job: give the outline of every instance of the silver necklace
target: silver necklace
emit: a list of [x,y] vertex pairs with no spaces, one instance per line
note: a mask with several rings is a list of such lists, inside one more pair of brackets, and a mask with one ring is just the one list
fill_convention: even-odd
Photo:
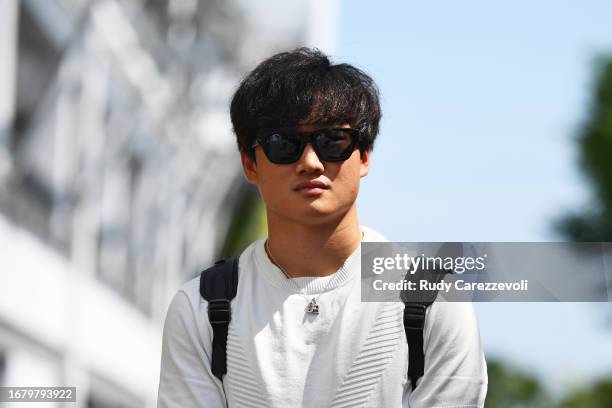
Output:
[[322,293],[326,291],[330,284],[333,279],[333,275],[329,280],[327,284],[319,295],[310,299],[305,295],[301,291],[301,289],[279,263],[275,260],[270,251],[268,243],[268,239],[266,239],[264,246],[267,254],[272,262],[280,269],[285,276],[294,286],[297,290],[297,292],[309,302],[305,309],[307,313],[316,315],[319,314],[319,305],[315,302],[318,300]]

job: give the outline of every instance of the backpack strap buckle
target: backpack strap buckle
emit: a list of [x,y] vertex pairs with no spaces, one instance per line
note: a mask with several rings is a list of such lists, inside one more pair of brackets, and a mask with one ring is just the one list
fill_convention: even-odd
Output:
[[404,326],[406,330],[423,330],[424,328],[425,314],[427,306],[423,304],[413,303],[405,303],[404,316]]
[[228,324],[231,320],[231,309],[230,300],[226,299],[215,299],[208,301],[208,312],[209,322],[212,324]]

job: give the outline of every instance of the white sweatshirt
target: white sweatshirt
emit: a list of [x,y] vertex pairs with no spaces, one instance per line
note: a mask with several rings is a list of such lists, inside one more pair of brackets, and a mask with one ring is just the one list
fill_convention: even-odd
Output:
[[[286,407],[383,407],[388,408],[483,407],[487,388],[487,374],[475,312],[471,303],[434,302],[427,310],[424,331],[425,372],[413,392],[408,379],[408,348],[403,325],[403,304],[399,302],[379,303],[361,303],[360,298],[360,247],[355,251],[335,274],[325,277],[306,277],[293,279],[306,296],[299,295],[296,288],[269,259],[264,249],[265,238],[252,243],[240,256],[238,294],[231,302],[232,314],[227,341],[227,373],[222,384],[211,372],[210,365],[213,332],[207,318],[207,302],[199,295],[199,276],[188,282],[177,292],[170,305],[164,325],[158,408]],[[365,241],[387,241],[383,236],[367,227],[362,227]],[[307,314],[304,309],[311,297],[316,297],[320,314]]]

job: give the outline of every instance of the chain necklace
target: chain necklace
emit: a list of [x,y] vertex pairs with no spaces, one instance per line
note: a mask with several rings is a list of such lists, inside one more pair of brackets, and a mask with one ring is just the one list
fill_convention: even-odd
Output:
[[[301,289],[295,282],[285,269],[274,259],[269,248],[269,241],[270,240],[266,239],[264,246],[266,252],[270,259],[282,272],[285,276],[294,286],[298,290],[296,292],[309,301],[309,302],[305,309],[307,313],[316,315],[319,314],[319,306],[316,302],[319,298],[327,289],[333,280],[333,276],[331,277],[321,293],[317,296],[313,297],[309,300],[309,297],[303,294]],[[364,234],[362,230],[362,239],[363,241]]]

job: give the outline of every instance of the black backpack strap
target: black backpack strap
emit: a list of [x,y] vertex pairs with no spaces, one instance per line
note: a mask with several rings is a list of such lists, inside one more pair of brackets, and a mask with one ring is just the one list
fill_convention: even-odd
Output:
[[200,278],[200,293],[203,298],[208,301],[208,318],[213,330],[213,334],[211,364],[211,369],[214,375],[222,381],[227,371],[227,363],[226,348],[229,323],[231,320],[231,300],[236,296],[238,283],[238,257],[234,257],[227,260],[222,260],[215,262],[215,265],[203,271]]
[[409,348],[409,361],[408,378],[410,379],[413,391],[416,386],[417,381],[424,373],[423,333],[426,310],[429,305],[421,303],[405,303],[404,314],[403,319],[405,332]]
[[[427,308],[434,302],[438,294],[438,290],[430,290],[426,291],[418,291],[415,296],[409,295],[407,291],[402,291],[401,298],[404,304],[404,311],[403,320],[406,337],[409,349],[409,360],[408,377],[414,390],[416,387],[418,379],[424,375],[424,368],[425,362],[423,333],[426,313]],[[438,282],[449,270],[436,271],[438,270],[431,271],[418,270],[415,276],[409,279],[416,282],[420,279],[426,279],[432,282]]]

